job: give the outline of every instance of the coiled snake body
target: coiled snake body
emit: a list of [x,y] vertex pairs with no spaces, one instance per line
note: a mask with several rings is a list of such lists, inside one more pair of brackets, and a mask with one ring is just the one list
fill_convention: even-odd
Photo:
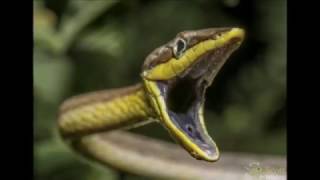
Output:
[[[212,81],[227,59],[240,45],[244,37],[244,31],[239,28],[211,28],[199,30],[181,32],[172,40],[166,44],[154,50],[146,59],[143,65],[141,75],[142,83],[133,86],[117,89],[94,92],[73,97],[65,101],[61,106],[58,121],[58,128],[62,137],[74,149],[89,158],[106,165],[132,173],[153,177],[187,179],[204,179],[213,175],[204,161],[214,162],[218,160],[220,155],[216,145],[207,132],[203,116],[206,87],[211,85]],[[175,146],[145,137],[120,130],[122,128],[129,128],[155,121],[159,122],[184,149],[193,157],[202,161],[198,161],[192,158]]]

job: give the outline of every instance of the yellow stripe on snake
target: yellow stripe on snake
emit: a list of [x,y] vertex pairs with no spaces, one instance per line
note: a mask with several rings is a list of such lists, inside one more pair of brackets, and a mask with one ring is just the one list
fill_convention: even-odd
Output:
[[[141,75],[142,83],[133,86],[89,93],[73,97],[65,101],[61,106],[58,121],[58,126],[61,136],[72,148],[86,157],[107,166],[131,173],[154,178],[175,179],[211,179],[224,172],[215,167],[213,162],[219,160],[220,156],[219,150],[207,131],[203,116],[206,88],[210,86],[219,71],[227,59],[240,45],[244,38],[244,31],[239,28],[210,28],[199,30],[181,32],[171,41],[156,49],[148,55],[143,65]],[[172,144],[124,131],[122,130],[143,125],[150,122],[158,122],[168,131],[175,141],[183,147],[186,151]]]

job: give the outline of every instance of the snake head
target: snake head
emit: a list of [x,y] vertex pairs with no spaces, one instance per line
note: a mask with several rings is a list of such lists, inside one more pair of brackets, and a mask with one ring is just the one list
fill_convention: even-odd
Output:
[[215,143],[208,133],[205,124],[203,114],[205,98],[205,91],[211,84],[219,71],[227,59],[240,45],[244,38],[244,30],[237,28],[212,28],[193,31],[185,31],[177,34],[175,38],[166,44],[154,50],[146,59],[143,65],[142,77],[151,105],[155,111],[157,116],[161,123],[169,132],[176,141],[180,144],[195,158],[208,161],[217,161],[219,158],[219,151]]

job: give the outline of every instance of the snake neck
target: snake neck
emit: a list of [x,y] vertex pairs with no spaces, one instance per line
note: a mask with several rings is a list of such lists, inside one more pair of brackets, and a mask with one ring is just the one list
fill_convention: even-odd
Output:
[[116,89],[84,94],[82,95],[73,97],[65,101],[61,106],[58,121],[58,125],[61,135],[65,137],[69,137],[80,136],[93,133],[123,128],[127,128],[139,124],[147,123],[149,117],[154,117],[154,113],[149,104],[144,87],[140,84],[137,85]]

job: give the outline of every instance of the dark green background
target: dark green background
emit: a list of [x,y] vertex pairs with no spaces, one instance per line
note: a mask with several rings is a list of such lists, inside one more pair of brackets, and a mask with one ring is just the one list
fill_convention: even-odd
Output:
[[[117,175],[115,171],[90,164],[73,154],[58,138],[55,127],[56,116],[59,104],[65,99],[73,95],[85,92],[130,85],[140,81],[139,75],[144,58],[154,49],[170,40],[180,31],[212,27],[237,26],[245,28],[247,33],[243,46],[231,57],[217,77],[213,85],[208,89],[205,116],[208,129],[222,152],[227,151],[245,152],[263,154],[286,155],[286,0],[253,1],[225,0],[194,0],[186,1],[162,0],[146,1],[138,0],[126,1],[96,0],[92,1],[80,0],[67,1],[59,0],[39,0],[34,2],[34,116],[34,143],[35,179],[68,179],[86,180],[93,179],[115,179]],[[165,130],[156,123],[133,131],[171,141]]]

